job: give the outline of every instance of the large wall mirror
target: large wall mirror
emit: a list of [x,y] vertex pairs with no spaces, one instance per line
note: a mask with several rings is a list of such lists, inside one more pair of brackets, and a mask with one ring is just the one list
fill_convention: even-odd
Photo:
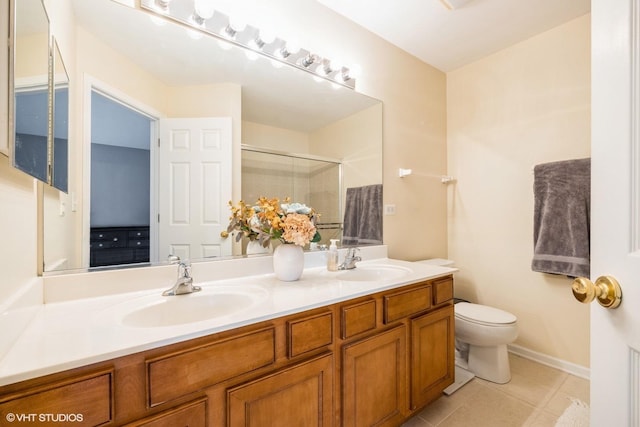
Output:
[[[210,35],[199,33],[174,22],[160,21],[148,13],[111,0],[70,0],[75,30],[74,51],[70,87],[82,95],[69,99],[70,109],[79,115],[68,118],[82,129],[71,129],[69,138],[79,137],[77,154],[71,154],[69,167],[84,171],[68,187],[80,201],[74,213],[77,225],[62,233],[55,220],[44,224],[45,271],[121,265],[131,266],[163,263],[170,252],[192,258],[238,256],[237,248],[218,236],[228,223],[228,200],[254,196],[244,183],[242,153],[246,151],[275,152],[293,158],[326,158],[339,161],[342,174],[332,191],[339,207],[345,206],[346,189],[382,184],[382,103],[348,88],[315,81],[311,74],[283,64],[274,64],[265,57],[250,58],[246,49],[229,45]],[[319,197],[310,190],[296,194],[296,201],[312,205]],[[269,176],[282,165],[261,161],[259,169]],[[201,184],[197,191],[188,183],[196,169],[201,171]],[[342,221],[343,211],[325,216],[333,225]],[[204,149],[200,153],[186,155],[181,148],[197,146]],[[45,204],[45,218],[54,217],[57,206]],[[305,163],[305,174],[317,176],[318,168]],[[191,217],[195,211],[202,213],[198,228]],[[176,235],[194,240],[175,243],[171,239]],[[320,185],[306,185],[308,189],[327,193]],[[262,194],[268,197],[285,197],[293,194]],[[190,139],[193,134],[204,135],[199,140]],[[203,235],[213,241],[199,241]],[[265,182],[252,175],[254,181]]]

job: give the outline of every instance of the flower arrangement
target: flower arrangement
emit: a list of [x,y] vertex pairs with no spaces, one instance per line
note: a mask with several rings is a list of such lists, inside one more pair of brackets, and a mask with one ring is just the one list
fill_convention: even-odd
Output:
[[260,197],[254,206],[250,206],[241,201],[235,206],[230,200],[229,204],[231,209],[230,222],[226,232],[222,232],[222,237],[228,237],[229,233],[237,231],[236,242],[243,237],[247,237],[251,240],[257,240],[266,248],[270,240],[275,239],[300,246],[304,246],[312,242],[319,242],[321,237],[316,228],[316,222],[319,215],[312,208],[300,203],[291,203],[289,197],[281,204],[278,198],[272,198]]

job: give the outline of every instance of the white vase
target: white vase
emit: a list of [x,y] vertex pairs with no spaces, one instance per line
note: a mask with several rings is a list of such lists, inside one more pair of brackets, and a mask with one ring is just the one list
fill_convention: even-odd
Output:
[[265,247],[257,240],[250,240],[247,244],[246,250],[246,254],[248,255],[269,254],[271,250],[271,245],[269,241],[269,246]]
[[304,254],[302,246],[300,246],[293,244],[281,244],[275,248],[273,255],[273,266],[275,275],[279,280],[286,281],[296,281],[301,277],[304,267]]

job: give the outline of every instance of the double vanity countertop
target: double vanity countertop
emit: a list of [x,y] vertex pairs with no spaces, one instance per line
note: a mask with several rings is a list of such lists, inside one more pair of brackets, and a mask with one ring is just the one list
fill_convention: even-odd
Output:
[[291,282],[279,281],[271,272],[241,277],[199,281],[197,271],[194,267],[195,284],[202,286],[202,291],[193,294],[165,297],[161,295],[167,287],[149,289],[50,302],[41,305],[0,360],[0,385],[4,385],[208,335],[402,286],[424,280],[448,275],[458,270],[454,268],[382,258],[361,261],[355,270],[328,272],[324,266],[306,268],[300,280]]

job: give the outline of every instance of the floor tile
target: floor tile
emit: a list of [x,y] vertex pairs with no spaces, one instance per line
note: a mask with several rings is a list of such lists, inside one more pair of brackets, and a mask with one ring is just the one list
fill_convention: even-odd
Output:
[[575,398],[589,404],[589,381],[510,353],[510,358],[512,378],[510,382],[502,385],[475,378],[450,396],[443,396],[428,406],[413,418],[403,425],[403,427],[529,427],[554,427],[557,420],[572,403]]
[[444,427],[451,426],[498,427],[509,427],[520,426],[524,424],[535,410],[535,407],[500,391],[489,388],[482,393],[477,394],[471,397],[442,422],[436,425]]

